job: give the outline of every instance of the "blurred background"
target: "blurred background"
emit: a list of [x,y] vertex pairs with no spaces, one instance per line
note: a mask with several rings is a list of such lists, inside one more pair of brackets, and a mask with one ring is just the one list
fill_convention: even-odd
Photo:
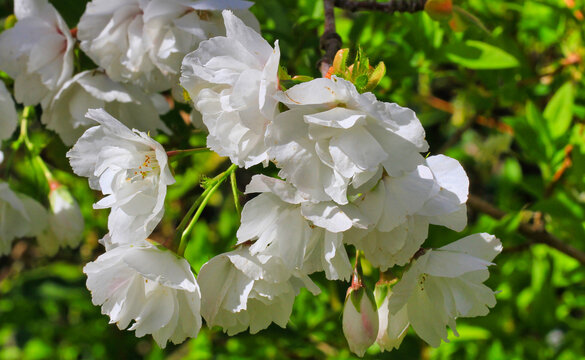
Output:
[[[426,246],[440,246],[475,232],[490,232],[503,240],[504,252],[496,258],[487,284],[498,292],[498,304],[487,317],[457,320],[459,335],[434,350],[410,332],[399,349],[385,354],[374,344],[364,358],[381,359],[585,359],[585,266],[573,257],[520,232],[526,226],[548,232],[578,251],[585,252],[585,83],[583,77],[585,50],[585,0],[473,0],[456,3],[469,13],[444,22],[433,21],[426,13],[394,14],[336,11],[337,30],[343,40],[343,46],[355,50],[360,45],[373,64],[383,60],[388,72],[375,92],[379,99],[414,109],[424,125],[432,154],[443,153],[459,160],[469,174],[472,194],[502,212],[496,218],[477,203],[469,208],[469,226],[462,234],[432,226]],[[54,134],[35,124],[30,135],[60,182],[68,186],[80,204],[86,221],[85,240],[79,249],[60,251],[53,259],[41,256],[33,239],[16,241],[10,256],[0,258],[0,359],[304,359],[353,359],[341,330],[341,314],[347,283],[327,281],[321,273],[312,276],[323,291],[317,298],[303,289],[295,303],[292,317],[286,329],[274,325],[254,336],[244,333],[229,338],[218,329],[203,328],[198,337],[178,346],[170,344],[162,351],[149,336],[139,339],[132,332],[120,330],[92,304],[81,268],[104,250],[96,241],[106,233],[107,211],[94,211],[91,206],[99,196],[88,188],[86,179],[73,176],[65,156],[67,149]],[[268,42],[280,41],[281,61],[291,74],[318,76],[317,63],[321,56],[319,38],[323,31],[323,1],[305,0],[257,0],[251,10],[256,15]],[[185,255],[196,270],[213,256],[232,248],[239,222],[227,183],[211,200],[193,234]],[[169,188],[165,218],[152,237],[161,242],[172,237],[175,226],[201,191],[199,184],[203,175],[212,176],[230,166],[228,161],[209,152],[173,160],[177,183]],[[204,146],[205,134],[190,127],[187,105],[178,104],[163,118],[175,135],[156,137],[169,150]],[[24,157],[14,162],[20,169],[19,190],[32,195],[49,191]],[[52,0],[71,28],[75,26],[87,3],[81,0]],[[237,171],[241,191],[254,172],[275,173],[274,168]],[[12,13],[12,1],[0,0],[0,21]],[[366,264],[364,270],[371,287],[377,279],[377,272]]]

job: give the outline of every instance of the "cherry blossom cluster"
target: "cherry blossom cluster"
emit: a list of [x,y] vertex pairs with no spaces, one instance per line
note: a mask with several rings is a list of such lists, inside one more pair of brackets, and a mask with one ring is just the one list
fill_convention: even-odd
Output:
[[[0,67],[14,79],[14,98],[23,105],[42,105],[41,123],[58,134],[66,145],[74,145],[67,154],[74,173],[89,179],[89,186],[105,195],[93,208],[110,209],[107,234],[101,240],[106,252],[84,267],[92,300],[121,329],[134,330],[137,337],[150,333],[161,347],[197,336],[204,318],[209,327],[220,326],[229,336],[243,331],[258,332],[273,323],[285,328],[301,287],[316,295],[321,291],[308,275],[322,270],[329,280],[350,281],[343,317],[343,330],[352,351],[360,356],[376,341],[383,351],[399,347],[409,327],[433,347],[448,339],[447,326],[456,334],[456,318],[486,315],[495,304],[494,292],[483,283],[489,277],[488,268],[502,248],[499,240],[488,234],[471,235],[437,249],[423,249],[431,224],[462,232],[467,223],[466,206],[470,181],[457,160],[441,155],[430,155],[423,127],[412,109],[381,101],[340,73],[314,79],[303,77],[292,86],[284,86],[278,42],[272,46],[262,38],[247,1],[163,0],[91,1],[73,33],[47,0],[16,0],[15,5],[16,25],[0,35]],[[242,209],[235,249],[205,262],[196,278],[179,245],[169,249],[147,239],[162,219],[167,187],[175,182],[164,147],[149,136],[157,131],[171,132],[158,116],[169,110],[159,92],[170,91],[179,100],[184,90],[207,130],[207,146],[239,167],[274,164],[279,169],[278,178],[255,174],[244,193],[256,194]],[[33,236],[54,249],[69,239],[59,222],[61,210],[75,201],[51,200],[54,219],[47,222],[55,240],[42,241],[48,230],[36,230],[34,200],[13,192],[8,185],[0,182],[0,219],[29,219],[16,228],[1,227],[0,254],[8,252],[14,237]],[[0,138],[10,137],[17,125],[17,113],[4,85],[0,89],[0,108],[11,116],[0,128]],[[366,287],[359,267],[362,259],[377,268],[384,278],[374,292]],[[84,51],[99,67],[74,74],[74,46]],[[356,266],[349,261],[355,247]]]
[[[267,326],[270,320],[282,326],[283,309],[289,314],[295,292],[289,291],[289,301],[284,303],[279,291],[267,291],[266,281],[284,284],[317,271],[324,271],[329,280],[349,280],[354,272],[344,245],[354,245],[370,263],[382,271],[410,264],[403,276],[386,294],[379,309],[366,293],[358,275],[354,277],[344,312],[344,330],[351,349],[360,356],[377,340],[383,350],[398,347],[410,323],[420,337],[435,347],[447,340],[447,325],[456,333],[455,318],[485,315],[495,304],[494,292],[484,285],[491,260],[501,251],[500,241],[487,234],[472,235],[437,250],[420,249],[427,238],[429,224],[440,225],[460,232],[466,225],[466,205],[469,183],[463,167],[454,159],[441,155],[422,157],[429,149],[422,125],[412,110],[380,101],[371,93],[360,93],[352,82],[339,77],[313,79],[285,89],[281,86],[278,72],[279,50],[277,42],[273,48],[258,34],[229,12],[223,12],[227,35],[202,42],[197,50],[186,56],[182,63],[181,85],[186,89],[209,132],[208,145],[220,155],[228,156],[234,164],[245,167],[272,162],[279,170],[279,179],[256,175],[246,189],[246,193],[260,193],[244,205],[237,237],[240,248],[230,253],[220,255],[202,267],[198,280],[201,287],[203,304],[213,303],[213,311],[201,311],[208,324],[219,325],[230,334],[250,328],[251,333]],[[234,274],[244,272],[247,282],[217,285],[216,277],[234,279]],[[264,300],[260,311],[254,305],[261,294],[255,294],[256,281],[263,281]],[[249,288],[236,292],[240,297],[236,300],[228,289],[245,285]],[[268,280],[278,273],[283,280]]]
[[[197,334],[201,325],[199,288],[188,261],[159,245],[146,241],[163,216],[166,187],[174,182],[164,148],[149,136],[160,131],[171,133],[159,116],[170,109],[160,92],[170,90],[182,101],[179,79],[181,61],[186,54],[196,49],[201,41],[226,33],[220,10],[230,8],[257,31],[259,23],[248,10],[252,2],[237,0],[216,1],[194,0],[134,0],[124,1],[96,0],[89,2],[76,28],[70,29],[56,9],[46,0],[15,0],[14,5],[15,25],[0,34],[0,69],[13,78],[13,94],[16,102],[28,107],[40,105],[42,112],[40,121],[49,129],[57,133],[65,145],[75,145],[67,155],[75,173],[89,178],[90,187],[106,195],[93,206],[97,209],[111,209],[108,219],[108,233],[101,241],[107,252],[84,268],[94,304],[102,306],[102,310],[121,330],[130,327],[139,337],[150,333],[162,348],[169,340],[177,344]],[[82,238],[84,223],[79,207],[66,188],[56,182],[40,158],[34,155],[44,169],[51,188],[48,200],[49,210],[30,197],[12,190],[8,183],[0,182],[0,255],[9,254],[14,238],[36,237],[41,248],[49,255],[55,254],[60,246],[77,246]],[[4,83],[0,81],[0,140],[11,138],[18,126],[19,116],[11,95]],[[99,67],[75,73],[75,49],[82,51]],[[0,162],[5,156],[0,151]]]

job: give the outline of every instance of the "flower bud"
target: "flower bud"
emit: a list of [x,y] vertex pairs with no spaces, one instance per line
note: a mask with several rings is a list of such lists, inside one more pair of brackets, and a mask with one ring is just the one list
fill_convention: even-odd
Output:
[[375,303],[372,292],[367,290],[360,282],[356,285],[355,280],[347,293],[344,309],[342,322],[343,326],[343,331],[351,351],[361,357],[365,354],[366,350],[375,342],[378,330],[379,321]]
[[14,14],[12,14],[7,17],[6,18],[4,22],[4,30],[7,30],[14,27],[14,26],[18,20]]
[[434,20],[440,21],[445,20],[449,20],[453,13],[453,9],[452,0],[428,0],[425,5],[424,9],[427,14]]

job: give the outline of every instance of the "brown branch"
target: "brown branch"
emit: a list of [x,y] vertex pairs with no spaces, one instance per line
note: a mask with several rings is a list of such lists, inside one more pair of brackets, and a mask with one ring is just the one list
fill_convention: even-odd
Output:
[[[476,123],[480,125],[498,130],[499,132],[514,135],[513,129],[508,125],[493,118],[487,118],[478,114],[474,119],[469,120],[452,135],[443,145],[439,150],[438,153],[444,153],[450,148],[459,142],[466,131]],[[434,108],[450,114],[455,113],[455,108],[452,103],[436,97],[434,96],[428,96],[423,99],[427,104]]]
[[333,62],[335,55],[342,45],[342,39],[336,31],[334,9],[334,0],[324,0],[324,32],[320,39],[320,49],[326,52],[323,57],[319,62],[319,69],[324,78]]
[[384,2],[378,2],[374,0],[359,1],[355,0],[334,0],[335,6],[351,12],[363,10],[368,10],[379,11],[387,13],[402,12],[407,12],[411,13],[424,10],[425,5],[427,0],[392,0]]
[[[528,239],[530,244],[545,244],[577,260],[583,265],[585,265],[585,253],[580,250],[565,243],[545,230],[542,225],[523,222],[518,226],[518,231]],[[486,201],[474,195],[469,195],[468,204],[474,209],[487,215],[495,219],[502,219],[507,214]]]
[[324,32],[320,39],[320,47],[325,53],[323,57],[319,60],[318,67],[322,75],[325,76],[333,62],[335,55],[342,45],[342,39],[336,31],[334,9],[336,7],[352,12],[363,10],[378,11],[386,13],[405,12],[413,13],[414,12],[423,11],[427,0],[392,0],[384,2],[378,2],[374,0],[359,1],[353,0],[323,0],[324,4]]

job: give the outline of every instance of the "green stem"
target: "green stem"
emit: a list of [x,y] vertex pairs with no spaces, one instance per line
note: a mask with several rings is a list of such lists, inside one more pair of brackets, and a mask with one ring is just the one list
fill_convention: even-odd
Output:
[[79,44],[80,43],[76,42],[76,47],[74,51],[74,60],[75,64],[74,64],[76,71],[76,73],[78,73],[82,71],[81,66],[81,62],[80,53]]
[[188,225],[186,229],[182,232],[181,237],[180,245],[178,251],[179,255],[183,256],[188,242],[189,236],[194,229],[195,225],[206,206],[208,202],[211,197],[219,187],[222,183],[217,183],[212,187],[210,192],[204,197],[203,197],[200,205]]
[[20,121],[20,133],[18,138],[12,145],[13,151],[17,151],[24,142],[27,150],[32,151],[34,147],[28,138],[28,133],[27,129],[28,125],[28,119],[32,119],[33,115],[34,107],[32,106],[26,106],[23,111]]
[[32,120],[34,117],[34,106],[25,106],[20,119],[20,133],[18,138],[12,145],[12,152],[6,166],[5,173],[8,174],[8,172],[11,167],[15,154],[23,143],[30,154],[32,161],[42,170],[45,177],[50,184],[54,179],[50,171],[45,163],[39,155],[35,154],[34,147],[28,136],[28,120]]
[[177,254],[183,256],[188,242],[188,238],[202,212],[207,204],[212,195],[216,192],[220,185],[237,169],[237,165],[232,164],[228,169],[209,181],[206,189],[192,205],[187,213],[180,223],[176,230],[175,238],[173,242],[173,247],[178,243]]
[[482,22],[481,20],[472,14],[462,8],[458,6],[453,6],[453,11],[459,14],[464,17],[468,20],[476,25],[483,31],[487,34],[490,35],[491,33],[487,28]]
[[51,173],[46,164],[39,155],[34,155],[33,160],[39,167],[43,172],[44,175],[46,179],[50,186],[54,179],[52,173]]
[[242,210],[241,205],[239,199],[239,191],[237,187],[237,182],[236,175],[235,171],[230,174],[231,187],[234,200],[235,207],[238,214],[239,215],[240,215]]
[[[28,120],[33,119],[34,115],[34,106],[26,106],[23,111],[21,121],[20,135],[17,141],[25,144],[27,150],[31,153],[32,161],[36,163],[43,172],[47,182],[51,183],[54,179],[52,174],[48,168],[46,164],[38,154],[35,154],[34,147],[28,136]],[[20,147],[20,143],[16,146]]]

